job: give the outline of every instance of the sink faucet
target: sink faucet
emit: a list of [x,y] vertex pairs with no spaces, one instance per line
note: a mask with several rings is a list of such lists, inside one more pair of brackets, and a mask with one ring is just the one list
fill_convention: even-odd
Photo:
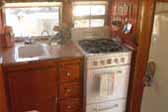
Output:
[[34,42],[34,38],[33,40],[31,36],[27,37],[26,37],[24,41],[25,44],[33,44]]
[[63,40],[64,36],[62,31],[57,32],[54,36],[52,36],[49,40],[49,45],[52,45],[52,43],[63,44]]
[[62,25],[62,27],[58,27],[56,26],[52,29],[56,32],[57,32],[53,37],[52,35],[51,39],[49,39],[49,43],[51,46],[53,41],[55,45],[56,42],[56,44],[60,44],[60,45],[64,44],[70,35],[70,30],[66,25]]
[[[44,30],[44,31],[41,32],[41,36],[45,36],[49,36],[49,32]],[[45,34],[46,34],[47,35],[45,35]]]

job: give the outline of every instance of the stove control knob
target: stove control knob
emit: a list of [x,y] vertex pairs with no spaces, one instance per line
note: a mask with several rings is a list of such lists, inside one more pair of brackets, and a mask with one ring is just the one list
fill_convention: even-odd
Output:
[[121,63],[125,63],[125,58],[123,57],[120,59]]
[[104,62],[106,61],[102,60],[99,62],[103,65],[106,63]]
[[93,61],[93,65],[96,66],[98,65],[98,62],[97,61]]
[[115,57],[114,61],[117,65],[118,63],[118,59],[116,58]]
[[119,74],[122,74],[123,71],[120,70],[116,72]]
[[109,58],[107,61],[107,64],[111,64],[112,62],[111,58],[110,60]]

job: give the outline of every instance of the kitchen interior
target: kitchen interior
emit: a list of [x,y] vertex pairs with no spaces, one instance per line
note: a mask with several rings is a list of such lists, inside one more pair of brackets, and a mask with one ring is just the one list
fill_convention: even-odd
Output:
[[[95,1],[95,0],[43,0],[4,0],[0,2],[0,47],[1,45],[0,52],[0,90],[2,91],[0,94],[0,109],[3,112],[127,112],[140,112],[141,102],[144,84],[144,77],[146,69],[150,39],[150,32],[152,28],[153,19],[153,15],[152,11],[148,11],[149,8],[154,10],[154,0],[99,0]],[[144,32],[143,28],[148,28]],[[151,4],[151,8],[147,6]],[[143,33],[147,31],[149,33]]]

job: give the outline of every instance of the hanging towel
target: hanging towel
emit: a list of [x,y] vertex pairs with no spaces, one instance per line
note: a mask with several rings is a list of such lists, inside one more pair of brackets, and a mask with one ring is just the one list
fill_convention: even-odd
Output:
[[112,95],[113,93],[114,79],[114,74],[102,74],[104,75],[100,75],[99,79],[100,77],[100,85],[99,88],[100,86],[99,90],[100,89],[99,93],[100,91],[100,96],[103,97],[107,97]]

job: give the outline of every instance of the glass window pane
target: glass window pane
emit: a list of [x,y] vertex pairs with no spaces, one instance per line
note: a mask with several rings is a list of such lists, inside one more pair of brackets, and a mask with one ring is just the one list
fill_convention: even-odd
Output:
[[77,28],[84,28],[89,27],[89,19],[84,19],[80,20],[75,20],[74,23],[74,27]]
[[90,5],[77,5],[73,7],[73,15],[76,16],[89,16],[90,14]]
[[54,26],[59,26],[59,7],[32,7],[30,8],[5,8],[6,21],[6,25],[11,26],[13,26],[12,27],[14,31],[15,37],[35,36],[41,36],[52,35],[54,34],[53,29]]
[[105,5],[92,5],[91,8],[91,15],[105,15],[105,10],[106,12],[105,8],[106,9]]
[[104,19],[91,19],[91,27],[103,27],[104,25]]

